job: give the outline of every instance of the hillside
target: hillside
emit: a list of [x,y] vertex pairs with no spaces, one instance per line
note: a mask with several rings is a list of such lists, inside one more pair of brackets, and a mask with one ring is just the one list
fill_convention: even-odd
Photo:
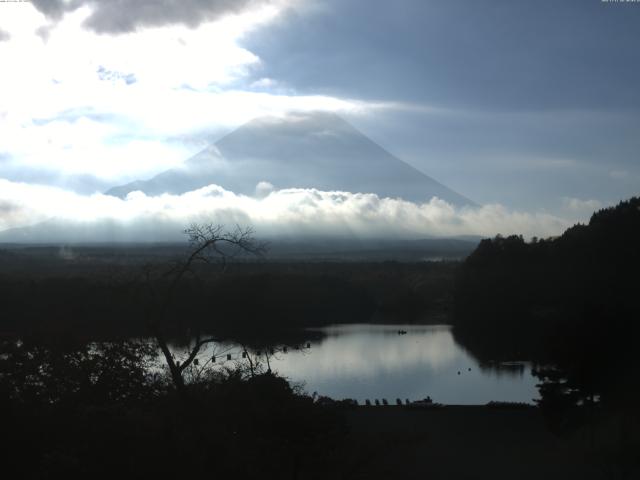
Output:
[[632,369],[639,329],[640,308],[637,301],[637,276],[640,269],[640,197],[635,197],[594,213],[587,225],[577,225],[568,229],[560,237],[526,243],[521,236],[501,237],[483,240],[462,265],[457,275],[455,290],[455,336],[482,360],[530,360],[559,367],[568,385],[587,396],[604,395],[616,396],[628,388],[629,381],[637,378]]
[[239,194],[254,195],[259,182],[267,182],[277,189],[290,188],[315,188],[320,190],[374,193],[382,197],[397,197],[416,202],[425,202],[436,196],[455,205],[470,205],[474,203],[392,155],[335,114],[317,112],[291,115],[284,118],[268,117],[256,119],[242,126],[187,160],[182,167],[163,172],[148,180],[137,181],[107,190],[107,194],[124,198],[129,192],[140,190],[149,195],[167,193],[180,194],[214,183]]

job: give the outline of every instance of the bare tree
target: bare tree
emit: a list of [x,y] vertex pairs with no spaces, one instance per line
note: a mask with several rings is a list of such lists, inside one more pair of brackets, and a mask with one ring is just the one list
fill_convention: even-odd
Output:
[[258,241],[253,237],[254,231],[251,227],[241,227],[237,225],[232,231],[226,230],[223,225],[209,224],[193,224],[184,231],[189,240],[189,249],[186,256],[171,267],[160,273],[164,288],[159,290],[152,267],[146,267],[143,273],[155,307],[148,312],[147,324],[159,347],[163,354],[174,385],[179,392],[184,393],[185,389],[184,371],[195,362],[204,346],[212,342],[220,342],[218,338],[211,336],[204,336],[198,327],[193,331],[194,343],[190,345],[186,358],[181,362],[174,359],[169,347],[167,332],[173,321],[168,316],[170,307],[175,303],[177,289],[186,277],[193,277],[202,287],[202,281],[197,272],[196,265],[218,263],[223,273],[229,262],[240,255],[262,256],[266,250],[266,244]]

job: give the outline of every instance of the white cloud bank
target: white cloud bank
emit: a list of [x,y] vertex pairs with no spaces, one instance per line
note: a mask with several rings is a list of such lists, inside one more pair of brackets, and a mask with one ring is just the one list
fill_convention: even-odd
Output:
[[259,237],[314,235],[354,236],[360,238],[414,238],[432,236],[519,234],[545,237],[562,233],[572,222],[544,213],[524,213],[510,210],[498,204],[457,208],[437,198],[421,204],[364,193],[326,192],[313,189],[292,189],[274,190],[265,195],[253,197],[240,195],[212,185],[180,195],[147,196],[140,192],[133,192],[125,199],[99,194],[84,196],[57,188],[16,183],[0,179],[0,230],[37,224],[34,228],[0,233],[4,241],[164,241],[183,240],[182,230],[191,222],[252,225]]
[[603,207],[602,202],[598,201],[600,200],[590,199],[584,200],[576,198],[570,197],[563,197],[562,200],[563,208],[568,211],[581,214],[589,214]]

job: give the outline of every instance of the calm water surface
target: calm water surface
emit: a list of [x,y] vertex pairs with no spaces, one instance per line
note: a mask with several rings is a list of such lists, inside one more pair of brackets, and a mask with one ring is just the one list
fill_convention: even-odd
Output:
[[[316,392],[336,399],[353,398],[360,401],[386,398],[392,404],[396,398],[415,400],[430,396],[436,402],[451,404],[483,404],[492,400],[525,402],[530,403],[539,396],[536,387],[537,379],[531,375],[531,367],[525,364],[509,369],[481,368],[473,358],[454,341],[450,326],[382,325],[355,324],[334,326],[318,329],[326,334],[325,338],[302,350],[288,349],[288,353],[278,352],[270,361],[272,370],[294,382],[303,383],[307,393]],[[215,350],[220,353],[234,347],[231,345],[216,345]],[[242,359],[237,348],[231,351],[234,359]],[[407,334],[399,335],[398,330],[405,330]]]

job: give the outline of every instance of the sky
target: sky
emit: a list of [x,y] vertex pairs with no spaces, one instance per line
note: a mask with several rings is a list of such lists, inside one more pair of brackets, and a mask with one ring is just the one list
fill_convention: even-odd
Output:
[[[113,186],[148,177],[182,164],[187,158],[254,117],[320,110],[336,112],[396,156],[479,204],[476,208],[459,209],[435,199],[422,205],[346,192],[349,202],[334,205],[331,192],[275,191],[272,198],[249,198],[225,191],[226,205],[197,204],[198,218],[215,218],[222,210],[237,209],[236,217],[272,230],[307,222],[309,199],[323,198],[313,204],[313,215],[322,214],[333,227],[378,235],[387,228],[425,235],[519,233],[544,236],[557,234],[574,221],[584,221],[595,210],[640,192],[640,2],[609,2],[598,0],[395,0],[137,0],[34,0],[30,2],[0,2],[0,231],[55,218],[84,223],[106,218],[128,223],[171,217],[179,224],[184,197],[111,199],[100,194]],[[190,194],[191,202],[219,191],[214,187]],[[365,212],[375,211],[370,222],[360,209],[363,197],[371,201]]]

